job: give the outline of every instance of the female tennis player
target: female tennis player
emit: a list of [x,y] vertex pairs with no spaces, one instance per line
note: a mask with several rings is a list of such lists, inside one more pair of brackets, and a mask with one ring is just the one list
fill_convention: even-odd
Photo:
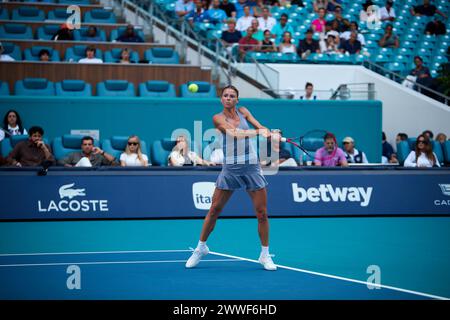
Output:
[[[186,268],[193,268],[200,262],[201,258],[209,253],[206,242],[216,223],[217,218],[235,190],[245,187],[253,203],[258,221],[258,231],[262,247],[259,261],[267,271],[277,269],[269,254],[269,224],[267,214],[267,198],[266,187],[268,183],[262,174],[262,170],[258,162],[256,151],[249,142],[249,138],[255,137],[259,134],[266,138],[271,138],[271,131],[260,124],[245,107],[236,108],[238,101],[239,91],[232,85],[223,88],[221,96],[221,102],[223,106],[223,111],[213,117],[214,126],[221,132],[224,155],[224,161],[221,172],[218,177],[210,209],[205,218],[197,247],[186,263]],[[250,129],[249,123],[256,129]]]

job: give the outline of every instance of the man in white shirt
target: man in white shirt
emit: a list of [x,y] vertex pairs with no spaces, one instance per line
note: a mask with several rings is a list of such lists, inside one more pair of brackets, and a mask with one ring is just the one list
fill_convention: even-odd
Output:
[[262,16],[257,19],[259,23],[259,30],[263,31],[268,30],[270,31],[276,24],[276,19],[270,16],[270,12],[267,6],[263,8]]
[[191,12],[195,10],[195,5],[193,1],[189,0],[178,0],[175,4],[175,10],[176,14],[180,17],[183,17]]
[[381,21],[394,21],[396,17],[395,11],[393,7],[393,0],[387,0],[386,3],[385,7],[382,7],[379,12],[380,17]]
[[10,56],[6,54],[3,54],[4,50],[4,49],[1,42],[0,43],[0,61],[5,62],[11,61],[15,61],[15,59]]
[[340,38],[344,40],[349,40],[352,32],[356,32],[357,34],[357,40],[360,41],[360,42],[362,46],[366,45],[364,36],[358,31],[359,27],[357,22],[356,21],[352,21],[350,25],[350,30],[344,32],[340,34]]
[[249,6],[245,6],[244,9],[244,16],[243,16],[237,20],[237,22],[236,29],[239,31],[244,32],[242,31],[247,31],[248,28],[251,27],[252,19],[253,21],[254,17],[250,15],[250,8]]
[[360,151],[357,150],[354,146],[354,139],[350,137],[346,137],[343,141],[343,145],[346,158],[348,163],[368,163],[367,157],[366,156],[364,152]]
[[93,47],[87,47],[85,53],[86,51],[86,58],[83,58],[79,60],[79,63],[103,63],[103,60],[95,57],[96,49]]

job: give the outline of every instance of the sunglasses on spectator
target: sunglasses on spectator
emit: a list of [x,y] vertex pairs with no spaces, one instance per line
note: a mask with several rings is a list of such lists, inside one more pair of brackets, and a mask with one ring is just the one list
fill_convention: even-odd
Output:
[[418,140],[417,142],[420,143],[427,144],[429,143],[424,140]]
[[128,142],[128,145],[137,145],[140,143],[136,142]]

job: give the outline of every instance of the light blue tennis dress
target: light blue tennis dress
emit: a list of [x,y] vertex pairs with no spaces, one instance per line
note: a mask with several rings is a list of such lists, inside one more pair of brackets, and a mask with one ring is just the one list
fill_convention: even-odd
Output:
[[[222,132],[222,145],[224,156],[224,161],[221,172],[218,177],[216,183],[216,188],[223,190],[236,190],[244,187],[248,191],[255,191],[266,187],[268,183],[263,175],[261,167],[259,163],[256,150],[249,138],[239,139],[227,135]],[[238,129],[248,130],[249,126],[244,116],[237,109],[236,111],[240,120]]]

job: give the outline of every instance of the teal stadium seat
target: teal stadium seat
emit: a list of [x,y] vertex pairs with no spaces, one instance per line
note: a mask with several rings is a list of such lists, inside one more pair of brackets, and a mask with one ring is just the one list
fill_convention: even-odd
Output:
[[[52,150],[55,158],[58,162],[63,159],[68,155],[73,152],[81,152],[81,144],[83,136],[81,135],[77,135],[65,134],[65,135],[54,138],[52,142]],[[98,147],[101,146],[97,140],[94,140],[94,145]]]
[[33,46],[33,47],[25,49],[24,52],[24,60],[27,61],[39,61],[39,52],[44,49],[48,50],[50,54],[50,61],[55,61],[59,62],[60,58],[59,51],[51,47],[39,46]]
[[268,63],[272,62],[272,55],[271,53],[263,52],[247,51],[244,60],[246,62],[253,63],[254,61],[255,60],[260,63]]
[[[88,37],[87,36],[87,32],[89,28],[88,26],[83,26],[79,29],[75,29],[73,34],[74,36],[74,40],[77,41],[90,41],[92,40]],[[106,34],[104,30],[98,27],[96,27],[97,31],[97,35],[100,37],[100,41],[106,42],[107,40]]]
[[444,161],[446,165],[450,165],[450,140],[447,140],[443,145],[444,157]]
[[24,78],[26,79],[16,81],[15,86],[15,95],[26,96],[54,96],[55,92],[54,83],[44,78]]
[[9,13],[7,9],[3,7],[0,7],[0,20],[8,20],[9,18]]
[[0,81],[0,96],[10,95],[9,85],[8,82],[4,81]]
[[7,24],[0,25],[0,38],[3,39],[33,39],[33,35],[31,27],[26,25],[27,24],[5,23]]
[[66,8],[62,9],[63,8],[58,8],[48,12],[47,16],[48,18],[48,20],[59,21],[66,21],[72,14],[71,12],[67,13],[67,12]]
[[55,88],[56,96],[73,96],[88,97],[92,96],[92,89],[91,84],[87,83],[82,80],[63,80],[63,81],[55,83]]
[[113,12],[108,10],[100,9],[93,9],[89,11],[87,11],[84,15],[84,20],[82,20],[86,23],[101,23],[112,24],[116,23],[116,18]]
[[168,97],[172,98],[176,96],[175,86],[167,81],[152,80],[145,82],[139,84],[139,96],[144,97]]
[[[113,155],[119,162],[120,156],[125,150],[127,145],[128,140],[128,136],[113,136],[109,139],[104,139],[102,142],[102,149],[109,154]],[[141,143],[141,150],[143,154],[147,155],[150,164],[150,160],[149,151],[147,147],[147,143],[141,139],[140,141]]]
[[400,164],[403,165],[404,162],[407,157],[411,151],[410,145],[409,145],[408,141],[402,141],[398,143],[397,144],[397,157]]
[[21,6],[23,7],[16,8],[12,10],[11,16],[11,20],[16,21],[44,21],[45,19],[45,12],[35,7],[27,6]]
[[23,60],[22,59],[22,55],[21,50],[19,46],[9,42],[2,42],[2,47],[3,45],[4,50],[3,54],[9,55],[17,61]]
[[[168,166],[168,157],[176,143],[169,138],[165,138],[163,139],[157,140],[152,143],[150,153],[150,157],[152,165],[165,167]],[[190,145],[191,146],[191,150],[195,151],[197,154],[201,155],[197,147],[193,146],[192,141]]]
[[314,161],[315,152],[320,148],[323,146],[323,138],[316,137],[312,138],[306,139],[303,142],[303,146],[306,151],[311,155],[309,156],[297,147],[292,148],[292,153],[295,160],[299,163],[305,163],[308,161]]
[[[21,142],[24,141],[28,140],[29,136],[27,135],[15,135],[8,138],[6,138],[0,142],[1,146],[1,148],[0,152],[3,157],[7,157],[16,145]],[[44,143],[48,144],[48,140],[47,138],[43,138]]]
[[105,80],[107,81],[97,83],[97,96],[104,96],[125,97],[135,97],[135,91],[134,84],[125,80]]
[[51,40],[54,35],[56,34],[60,27],[60,26],[55,24],[52,24],[48,25],[44,25],[38,28],[37,27],[36,36],[37,40]]
[[295,53],[272,53],[272,60],[276,63],[295,63],[299,61],[300,60],[297,54]]
[[[116,39],[124,33],[126,29],[126,27],[119,27],[119,28],[111,30],[110,35],[110,41],[116,41]],[[142,29],[138,28],[135,27],[134,29],[136,34],[142,38],[144,41],[145,39],[145,37]]]
[[[213,98],[217,97],[216,87],[215,85],[208,82],[200,81],[190,81],[190,82],[180,85],[180,96],[186,98]],[[198,91],[194,93],[189,91],[187,87],[191,84],[197,84],[198,86]]]
[[149,63],[156,64],[179,64],[179,56],[177,52],[173,49],[171,48],[151,48],[146,50],[144,54],[145,60],[149,61]]
[[[107,63],[114,63],[119,62],[121,53],[122,52],[122,48],[114,48],[109,51],[105,51],[104,56],[104,62]],[[137,52],[132,50],[128,49],[130,56],[130,61],[134,63],[139,63],[139,56]]]
[[444,156],[443,147],[438,141],[434,140],[433,139],[432,144],[433,151],[436,155],[438,160],[441,165],[444,164]]
[[[65,54],[65,61],[73,61],[77,62],[81,59],[86,57],[85,51],[87,47],[87,45],[75,45],[75,46],[67,48]],[[95,58],[103,59],[103,55],[101,49],[96,48]]]

